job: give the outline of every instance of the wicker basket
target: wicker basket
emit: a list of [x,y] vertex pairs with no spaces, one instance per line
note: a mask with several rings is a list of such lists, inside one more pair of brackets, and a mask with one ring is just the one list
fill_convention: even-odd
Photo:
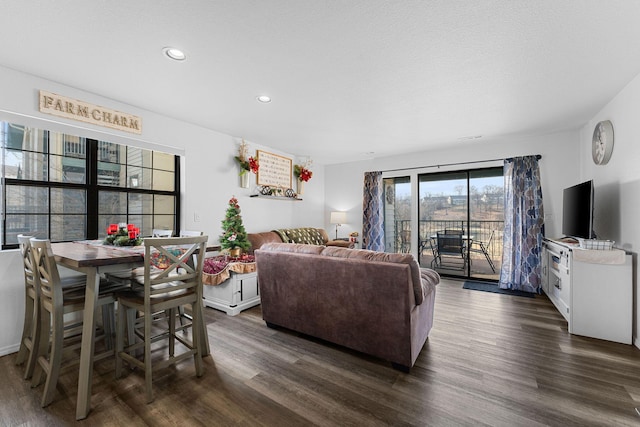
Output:
[[579,239],[580,248],[592,250],[611,250],[613,247],[614,241],[607,240],[585,239]]
[[203,283],[209,285],[216,286],[221,284],[230,278],[230,272],[234,272],[240,274],[250,273],[256,271],[256,266],[255,261],[251,262],[244,262],[229,260],[223,256],[208,258],[205,262],[208,260],[214,262],[227,262],[223,269],[217,273],[211,274],[203,272]]

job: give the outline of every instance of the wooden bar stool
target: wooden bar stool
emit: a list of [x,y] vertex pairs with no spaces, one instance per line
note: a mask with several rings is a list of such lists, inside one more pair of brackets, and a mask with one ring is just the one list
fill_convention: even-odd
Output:
[[[36,355],[40,337],[40,312],[39,308],[40,300],[40,288],[34,273],[35,269],[32,260],[30,240],[33,236],[18,235],[19,248],[22,256],[25,282],[25,315],[23,327],[23,331],[19,349],[16,360],[16,365],[21,365],[26,361],[24,380],[31,379],[36,363]],[[79,276],[75,276],[67,277],[61,280],[63,292],[67,292],[79,286],[84,286],[84,276]]]
[[[39,288],[39,317],[40,337],[37,349],[37,363],[32,381],[32,387],[37,387],[46,378],[41,404],[44,407],[51,403],[63,363],[63,350],[76,350],[80,348],[82,327],[82,321],[65,324],[64,315],[69,313],[82,311],[84,307],[86,276],[82,276],[85,281],[77,282],[73,287],[64,288],[51,247],[50,240],[31,238],[31,260],[35,281],[35,286]],[[105,281],[101,286],[98,302],[103,314],[103,334],[97,339],[110,337],[113,332],[115,320],[114,309],[115,298],[114,293],[117,289],[121,289],[121,285],[111,286]],[[95,356],[95,361],[113,355],[113,348],[109,348],[107,339],[107,350],[101,354]]]
[[[116,339],[116,378],[120,378],[122,371],[122,361],[144,370],[147,403],[153,401],[152,378],[155,370],[177,363],[186,358],[193,357],[198,378],[203,373],[202,358],[204,341],[201,335],[204,325],[202,313],[202,268],[208,236],[195,236],[191,237],[159,238],[148,238],[144,240],[145,249],[144,262],[144,287],[118,293],[118,315]],[[124,346],[125,324],[131,321],[130,312],[142,313],[142,317],[135,320],[134,328],[136,335],[142,342],[129,342]],[[163,339],[168,339],[168,357],[159,360],[151,355],[151,343]],[[179,308],[191,304],[193,314],[191,322],[176,328],[176,315]],[[154,314],[160,312],[168,314],[168,328],[157,331],[165,322],[157,322],[153,331]],[[177,332],[191,327],[192,340]],[[175,354],[177,340],[185,347],[185,351]],[[142,360],[138,359],[136,352],[144,348]]]

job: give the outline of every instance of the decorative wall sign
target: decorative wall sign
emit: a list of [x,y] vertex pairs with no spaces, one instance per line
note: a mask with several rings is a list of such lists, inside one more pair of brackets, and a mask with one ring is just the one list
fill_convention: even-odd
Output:
[[142,121],[140,117],[66,97],[42,90],[39,90],[39,111],[48,114],[68,119],[76,120],[95,125],[138,134],[142,134]]
[[258,161],[260,166],[257,175],[257,181],[258,185],[283,188],[288,189],[292,188],[292,159],[275,154],[260,150],[257,150]]

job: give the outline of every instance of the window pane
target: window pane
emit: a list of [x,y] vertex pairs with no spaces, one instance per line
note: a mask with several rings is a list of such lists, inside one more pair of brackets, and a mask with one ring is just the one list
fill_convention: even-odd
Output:
[[86,215],[51,215],[51,228],[50,239],[53,241],[61,241],[84,240],[86,237]]
[[[126,215],[127,211],[127,193],[123,192],[116,192],[100,191],[98,196],[99,200],[98,211],[100,215],[111,214],[122,215]],[[121,222],[126,222],[126,217],[123,217]]]
[[5,173],[6,178],[11,178],[29,180],[48,181],[48,168],[46,155],[39,153],[35,153],[12,150],[5,150]]
[[127,164],[131,166],[138,166],[142,167],[151,168],[152,166],[152,151],[140,148],[132,147],[127,147]]
[[85,183],[86,175],[86,160],[78,158],[57,156],[58,155],[51,155],[49,160],[50,164],[50,181],[55,182],[59,182],[83,184]]
[[126,182],[125,175],[125,166],[118,164],[108,163],[102,162],[98,162],[98,185],[107,186],[121,187],[125,187]]
[[[108,224],[125,222],[137,224],[142,234],[151,235],[153,228],[176,228],[177,185],[176,164],[177,156],[170,154],[62,133],[0,122],[0,153],[2,160],[0,190],[5,206],[4,215],[3,246],[17,247],[16,235],[21,232],[40,232],[39,237],[65,241],[99,237],[104,238]],[[88,191],[94,191],[95,185],[101,190],[111,187],[110,191],[99,191],[96,205],[87,205],[95,200],[89,197]],[[89,221],[88,214],[97,219],[97,230],[93,228],[94,221]],[[94,182],[89,182],[94,173],[97,178]],[[98,151],[95,159],[88,154]]]
[[47,152],[47,133],[42,130],[30,128],[25,128],[24,126],[7,123],[5,124],[6,132],[6,142],[3,138],[2,145],[11,149],[33,151],[45,153]]
[[154,215],[154,224],[153,228],[160,229],[168,229],[175,230],[174,225],[174,216],[172,215]]
[[127,166],[127,174],[129,181],[129,188],[150,189],[152,188],[151,182],[152,176],[151,169],[148,169],[135,166]]
[[49,153],[68,157],[81,158],[86,158],[86,139],[81,137],[54,132],[49,132]]
[[154,170],[153,173],[153,190],[164,191],[174,191],[174,181],[175,175],[173,172]]
[[86,190],[71,189],[51,188],[51,214],[79,214],[86,215]]
[[175,215],[175,196],[170,196],[156,195],[154,198],[155,201],[153,213],[158,214],[166,214]]
[[48,214],[49,210],[48,195],[48,189],[40,187],[7,185],[6,188],[6,212],[10,214],[13,213],[43,213]]
[[171,154],[159,152],[153,152],[153,168],[157,170],[159,169],[167,171],[175,171],[175,156]]
[[24,127],[6,122],[0,122],[0,144],[3,148],[20,149],[22,148],[22,144],[24,131]]
[[131,193],[129,196],[129,214],[141,214],[145,213],[150,214],[153,212],[153,195],[149,194]]
[[129,215],[129,223],[135,224],[140,230],[140,236],[151,236],[153,227],[153,215]]
[[17,236],[20,234],[28,235],[41,238],[46,238],[49,236],[48,229],[48,215],[28,215],[22,214],[14,215],[8,214],[6,217],[6,239],[5,244],[17,244]]
[[104,141],[98,141],[98,161],[103,162],[117,163],[124,164],[126,157],[125,159],[126,146],[121,145]]

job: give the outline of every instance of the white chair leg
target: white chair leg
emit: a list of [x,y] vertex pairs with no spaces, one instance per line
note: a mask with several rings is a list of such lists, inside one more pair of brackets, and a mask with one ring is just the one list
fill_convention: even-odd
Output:
[[152,386],[152,372],[151,349],[151,324],[152,322],[151,315],[146,315],[148,316],[144,316],[144,334],[145,338],[144,343],[144,354],[145,376],[146,402],[150,403],[154,400]]
[[[45,384],[41,405],[43,408],[49,405],[53,399],[54,394],[59,377],[62,359],[62,351],[64,335],[64,321],[62,312],[60,311],[53,314],[51,345],[51,349],[48,362],[47,377]],[[42,358],[39,360],[44,363]]]
[[120,378],[122,371],[122,358],[120,353],[124,350],[124,338],[125,326],[130,327],[126,319],[126,315],[128,310],[124,306],[120,305],[117,311],[116,333],[115,354],[115,378]]
[[202,307],[200,303],[194,303],[192,309],[193,310],[192,329],[193,344],[196,350],[194,357],[195,368],[197,377],[201,377],[203,374],[203,365],[202,361],[203,347],[202,326],[203,324]]

